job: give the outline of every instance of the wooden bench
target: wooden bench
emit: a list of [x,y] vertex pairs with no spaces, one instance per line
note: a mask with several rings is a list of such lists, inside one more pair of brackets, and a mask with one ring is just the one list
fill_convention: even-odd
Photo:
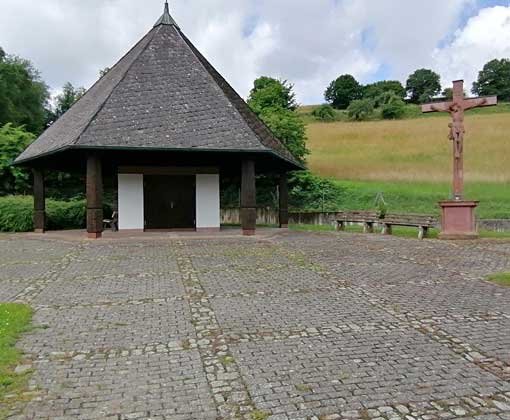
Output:
[[341,212],[337,213],[336,218],[336,227],[338,231],[344,231],[346,223],[362,223],[363,227],[364,233],[374,233],[374,224],[381,222],[377,212],[367,211],[349,211],[347,212]]
[[416,227],[419,229],[417,238],[422,239],[426,237],[429,229],[437,226],[438,222],[436,217],[430,215],[416,214],[395,214],[389,213],[379,222],[383,225],[382,234],[391,235],[392,233],[392,226]]
[[392,235],[392,226],[416,227],[419,229],[417,238],[422,239],[426,237],[429,229],[437,226],[438,222],[437,218],[431,215],[415,214],[398,214],[392,213],[386,214],[384,218],[379,218],[378,212],[362,211],[350,211],[348,212],[339,212],[336,216],[337,230],[341,231],[345,229],[346,223],[363,223],[363,229],[364,233],[374,233],[374,224],[379,224],[383,226],[382,233],[388,235]]

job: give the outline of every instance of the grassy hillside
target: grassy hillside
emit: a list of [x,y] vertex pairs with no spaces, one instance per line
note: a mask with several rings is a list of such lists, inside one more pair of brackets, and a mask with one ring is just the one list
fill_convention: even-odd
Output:
[[[425,117],[392,121],[347,122],[343,121],[328,123],[309,122],[307,126],[308,145],[312,153],[308,160],[310,169],[315,173],[336,179],[338,184],[344,188],[346,193],[340,204],[344,208],[355,209],[372,208],[375,195],[382,191],[392,210],[403,211],[431,212],[437,209],[437,201],[450,195],[452,147],[448,138],[448,116],[429,115]],[[466,196],[482,200],[479,215],[484,218],[501,217],[510,218],[510,105],[506,104],[500,106],[471,111],[467,114],[466,123],[465,162]],[[300,111],[306,120],[311,107]]]
[[[320,123],[309,124],[307,128],[309,149],[313,152],[309,158],[310,168],[315,172],[340,179],[396,181],[419,181],[448,182],[451,176],[451,142],[447,139],[449,118],[444,117],[391,121]],[[466,123],[467,134],[465,144],[466,181],[503,182],[510,182],[510,114],[494,114],[490,115],[472,115],[467,118]]]

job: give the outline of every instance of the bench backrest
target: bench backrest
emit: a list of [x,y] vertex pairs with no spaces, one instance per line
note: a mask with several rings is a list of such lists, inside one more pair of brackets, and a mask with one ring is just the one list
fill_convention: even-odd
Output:
[[434,226],[438,224],[438,218],[432,215],[418,214],[411,214],[413,213],[406,214],[388,213],[383,220],[384,223],[392,224],[390,223],[399,224],[397,223],[405,224],[407,223],[415,225],[426,226],[430,227]]
[[378,212],[368,211],[347,211],[345,212],[339,212],[336,214],[336,218],[338,221],[353,222],[375,222],[379,220]]

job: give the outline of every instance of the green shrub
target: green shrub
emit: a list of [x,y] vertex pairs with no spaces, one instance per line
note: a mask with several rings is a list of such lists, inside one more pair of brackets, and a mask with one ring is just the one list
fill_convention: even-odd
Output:
[[327,122],[328,121],[334,121],[336,118],[335,110],[334,109],[331,105],[327,104],[323,104],[316,108],[312,111],[312,115],[318,120]]
[[369,119],[373,115],[374,109],[374,105],[372,101],[365,99],[360,100],[353,100],[347,109],[348,115],[351,120],[360,121],[364,121]]
[[[30,196],[9,196],[5,197],[0,197],[0,231],[7,232],[24,232],[33,230],[33,198]],[[79,229],[85,227],[86,215],[85,200],[59,201],[48,199],[46,201],[47,223],[47,228],[51,230]]]
[[400,100],[396,101],[393,101],[382,106],[381,113],[383,119],[399,119],[403,117],[406,112],[406,107],[404,102]]
[[86,205],[84,200],[62,201],[47,200],[46,206],[47,218],[47,229],[52,230],[80,229],[85,227],[86,221]]
[[344,192],[342,188],[338,186],[331,180],[315,175],[308,171],[300,171],[292,173],[289,179],[289,199],[291,208],[306,211],[334,211],[338,210],[338,200],[342,197]]
[[33,223],[32,219],[33,215],[33,198],[29,196],[9,196],[0,198],[0,231],[5,232],[23,232],[33,230]]

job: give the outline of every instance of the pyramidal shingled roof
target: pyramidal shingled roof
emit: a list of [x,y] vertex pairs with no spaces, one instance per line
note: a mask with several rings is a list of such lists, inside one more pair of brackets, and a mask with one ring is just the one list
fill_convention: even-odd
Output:
[[17,158],[16,163],[28,161],[46,155],[73,148],[172,150],[229,151],[250,152],[268,152],[296,166],[302,167],[288,150],[255,115],[244,101],[183,34],[169,13],[166,3],[164,14],[156,23],[152,30],[144,37],[75,104]]

